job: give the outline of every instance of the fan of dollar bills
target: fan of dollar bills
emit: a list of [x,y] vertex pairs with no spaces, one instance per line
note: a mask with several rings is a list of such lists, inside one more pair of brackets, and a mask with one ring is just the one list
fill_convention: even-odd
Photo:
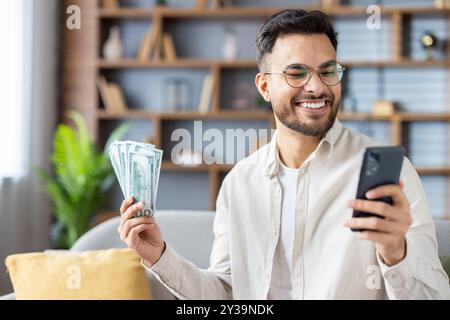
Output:
[[133,195],[136,204],[137,202],[144,201],[144,208],[136,216],[153,216],[155,212],[155,205],[159,179],[162,155],[162,150],[156,149],[154,145],[130,141],[114,141],[109,148],[109,154],[111,162],[119,182],[122,191],[126,200]]

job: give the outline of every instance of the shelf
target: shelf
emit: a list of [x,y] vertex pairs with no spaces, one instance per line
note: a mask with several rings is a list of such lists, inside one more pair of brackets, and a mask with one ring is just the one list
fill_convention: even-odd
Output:
[[353,113],[345,112],[339,112],[337,117],[341,120],[346,121],[391,121],[392,117],[390,116],[382,116],[374,115],[370,113],[363,113],[357,112]]
[[213,164],[209,165],[205,164],[193,165],[177,165],[172,162],[168,160],[166,160],[162,162],[161,166],[163,170],[176,171],[200,172],[211,171],[227,172],[231,170],[234,165],[224,164],[223,165],[217,164]]
[[[270,16],[284,9],[283,7],[249,7],[244,6],[238,7],[237,6],[226,8],[179,8],[161,7],[149,8],[123,7],[116,9],[106,9],[102,8],[98,10],[98,16],[105,19],[116,18],[152,18],[156,15],[166,18],[204,18],[208,19],[215,18],[258,18]],[[435,7],[415,7],[411,8],[403,7],[390,7],[382,6],[381,9],[382,14],[402,14],[406,15],[417,14],[446,14],[450,13],[450,9],[439,9]],[[361,16],[367,15],[367,7],[339,6],[328,9],[317,7],[307,7],[303,6],[296,8],[308,10],[321,10],[332,16],[352,15]]]
[[257,64],[255,60],[246,60],[230,61],[207,59],[178,59],[174,61],[140,61],[136,59],[127,59],[115,61],[108,61],[100,59],[96,62],[99,69],[110,69],[147,68],[210,68],[216,66],[223,68],[257,68]]
[[417,14],[449,14],[450,12],[450,8],[443,9],[439,9],[435,7],[431,6],[432,7],[422,7],[419,6],[415,7],[383,7],[382,9],[382,13],[397,13],[406,15]]
[[108,120],[131,119],[142,118],[153,119],[157,118],[163,120],[180,120],[213,119],[245,120],[265,120],[269,121],[273,119],[273,115],[272,112],[266,111],[260,111],[256,110],[252,111],[233,111],[235,110],[203,113],[192,111],[156,112],[144,110],[129,110],[125,113],[113,113],[102,110],[98,110],[97,115],[99,119]]
[[404,58],[400,60],[373,61],[360,61],[356,60],[350,61],[342,61],[343,65],[350,68],[365,67],[371,67],[375,68],[384,67],[450,67],[450,60],[415,60]]
[[338,119],[346,121],[399,121],[403,122],[422,121],[450,121],[450,113],[424,113],[406,112],[402,112],[396,113],[391,116],[384,116],[376,115],[369,113],[359,113],[339,112],[338,115]]
[[[203,172],[208,171],[212,171],[227,172],[231,170],[234,165],[226,164],[214,164],[208,165],[203,163],[199,165],[177,165],[172,162],[168,160],[164,160],[162,164],[162,169],[166,170],[177,171]],[[417,167],[416,169],[419,175],[450,175],[450,167]]]
[[401,119],[403,122],[422,121],[450,121],[450,113],[423,113],[403,112],[398,114]]
[[273,116],[272,112],[266,111],[257,111],[259,110],[251,111],[239,111],[229,110],[231,111],[210,112],[206,113],[190,112],[182,112],[184,111],[176,112],[162,112],[157,115],[163,120],[167,120],[176,119],[174,120],[183,119],[220,119],[239,120],[243,119],[248,120],[272,120]]
[[[271,111],[249,110],[224,110],[217,112],[200,113],[195,111],[152,111],[140,109],[131,109],[124,113],[112,113],[105,110],[97,110],[97,117],[104,120],[125,119],[134,119],[145,118],[149,119],[158,118],[162,120],[184,120],[205,119],[256,120],[273,120],[273,114]],[[380,116],[369,113],[357,113],[339,112],[338,119],[345,121],[399,121],[403,122],[422,121],[450,121],[450,113],[421,113],[405,112],[397,113],[392,116]]]
[[[256,69],[257,65],[256,61],[252,59],[245,59],[233,61],[228,61],[217,59],[196,59],[187,58],[183,59],[178,59],[174,61],[141,61],[134,59],[127,59],[115,61],[108,61],[100,59],[96,62],[99,69],[120,69],[139,68],[143,69],[148,68],[211,68],[215,66],[224,69],[231,69],[235,68]],[[343,65],[349,68],[369,67],[373,68],[386,67],[450,67],[450,60],[420,60],[402,59],[404,60],[380,61],[340,61]]]
[[416,169],[419,175],[445,175],[450,176],[450,167],[417,167]]
[[133,7],[122,7],[115,9],[99,8],[98,13],[99,18],[153,18],[155,11],[154,9],[143,8]]
[[131,119],[152,119],[155,117],[155,113],[147,111],[148,110],[129,110],[123,113],[117,113],[109,112],[105,110],[97,110],[97,115],[98,119],[109,120]]
[[148,68],[211,68],[215,66],[225,69],[228,68],[257,68],[257,64],[255,60],[245,60],[227,61],[216,59],[178,59],[174,61],[141,61],[134,59],[126,59],[118,61],[112,61],[98,60],[97,65],[99,69],[120,69],[139,68],[143,69]]

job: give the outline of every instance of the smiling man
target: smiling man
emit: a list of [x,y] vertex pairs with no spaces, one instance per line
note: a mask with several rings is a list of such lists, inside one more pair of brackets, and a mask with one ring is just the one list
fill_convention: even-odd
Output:
[[[122,239],[141,256],[145,265],[177,298],[210,299],[230,298],[241,299],[381,299],[450,298],[449,282],[438,258],[434,227],[420,179],[409,161],[405,157],[401,175],[402,185],[386,185],[373,190],[367,197],[373,199],[389,196],[393,198],[393,206],[375,201],[354,201],[363,153],[366,147],[377,145],[376,141],[344,128],[336,118],[341,101],[341,80],[345,70],[336,59],[337,40],[335,32],[326,15],[318,11],[286,10],[268,19],[259,31],[257,38],[258,63],[260,71],[256,76],[256,86],[265,100],[272,103],[277,130],[270,143],[236,165],[224,180],[218,199],[214,226],[215,240],[211,256],[211,267],[207,270],[201,270],[178,255],[170,245],[164,242],[161,231],[153,218],[132,218],[143,204],[133,204],[133,199],[124,200],[121,208],[122,218],[119,230]],[[385,218],[351,218],[353,209],[375,213]],[[367,229],[360,233],[351,232],[350,228]]]

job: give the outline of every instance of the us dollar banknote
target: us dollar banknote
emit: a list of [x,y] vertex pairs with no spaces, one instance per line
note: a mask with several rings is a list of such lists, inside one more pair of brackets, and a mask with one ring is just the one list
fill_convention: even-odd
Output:
[[119,183],[120,187],[125,198],[134,197],[135,203],[144,202],[144,207],[136,216],[145,216],[149,217],[155,215],[156,206],[155,206],[157,195],[161,165],[163,150],[157,149],[154,145],[131,141],[114,141],[109,148],[109,154],[111,163]]

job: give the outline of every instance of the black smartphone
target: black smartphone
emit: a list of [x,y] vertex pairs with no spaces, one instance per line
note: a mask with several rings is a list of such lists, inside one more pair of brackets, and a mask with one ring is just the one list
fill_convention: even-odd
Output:
[[[359,199],[367,200],[365,194],[368,191],[379,186],[390,184],[399,184],[399,179],[405,153],[404,147],[368,147],[365,152],[361,168],[356,198]],[[353,217],[370,217],[374,216],[384,218],[373,213],[354,210],[353,213]],[[389,196],[377,199],[370,199],[376,201],[382,201],[392,205],[393,201]],[[352,229],[352,231],[365,231],[361,229]]]

